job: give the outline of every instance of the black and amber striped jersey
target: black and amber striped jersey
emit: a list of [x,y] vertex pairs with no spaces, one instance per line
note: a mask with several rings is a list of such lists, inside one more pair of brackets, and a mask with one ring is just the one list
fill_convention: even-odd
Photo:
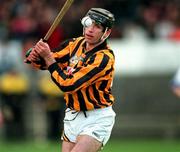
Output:
[[[114,68],[115,58],[112,50],[108,46],[106,41],[101,44],[93,49],[89,51],[85,51],[85,42],[84,37],[79,37],[69,41],[63,45],[63,48],[58,48],[53,51],[53,55],[56,61],[56,62],[49,66],[48,69],[51,74],[51,77],[55,84],[64,92],[66,104],[67,107],[78,111],[85,111],[99,108],[103,108],[112,105],[114,102],[114,98],[111,92],[112,82],[113,82]],[[69,68],[74,70],[69,75],[68,71]]]

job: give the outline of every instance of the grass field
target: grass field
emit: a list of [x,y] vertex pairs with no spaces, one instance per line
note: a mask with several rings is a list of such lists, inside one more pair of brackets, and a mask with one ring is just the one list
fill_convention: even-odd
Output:
[[[108,144],[107,144],[102,152],[180,152],[180,140],[174,140],[170,141],[162,140],[152,140],[145,139],[147,140],[140,139],[136,139],[126,140],[128,139],[122,140],[116,140],[112,139],[114,140],[110,140]],[[60,152],[60,146],[58,143],[54,142],[31,142],[33,141],[25,142],[17,142],[19,141],[14,142],[10,142],[0,141],[0,152]]]

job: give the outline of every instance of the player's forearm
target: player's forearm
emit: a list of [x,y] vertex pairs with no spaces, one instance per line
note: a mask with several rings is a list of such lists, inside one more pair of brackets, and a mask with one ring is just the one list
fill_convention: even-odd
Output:
[[174,87],[173,90],[174,94],[180,98],[180,87]]
[[46,63],[47,68],[48,67],[52,64],[56,62],[56,61],[53,56],[52,53],[50,54],[44,58],[44,59]]

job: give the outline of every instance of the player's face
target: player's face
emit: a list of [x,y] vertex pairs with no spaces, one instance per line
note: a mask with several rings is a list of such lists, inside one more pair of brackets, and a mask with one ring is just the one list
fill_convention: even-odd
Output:
[[87,27],[85,27],[84,32],[85,39],[87,43],[91,44],[95,44],[98,43],[101,38],[103,34],[103,27],[100,25],[95,23],[91,23],[93,24]]

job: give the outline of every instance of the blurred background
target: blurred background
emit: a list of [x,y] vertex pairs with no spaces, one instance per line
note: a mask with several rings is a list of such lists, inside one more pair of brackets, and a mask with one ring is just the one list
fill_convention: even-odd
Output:
[[[116,59],[115,74],[113,89],[116,101],[114,107],[117,114],[116,121],[112,135],[113,140],[138,138],[143,139],[157,139],[176,141],[180,139],[180,99],[173,94],[171,83],[174,75],[180,65],[180,0],[79,0],[75,0],[65,17],[48,41],[49,45],[53,48],[57,47],[64,39],[80,36],[82,35],[82,28],[80,21],[86,13],[92,7],[101,7],[110,10],[115,16],[116,22],[109,41],[115,54]],[[38,71],[23,63],[25,52],[30,48],[41,38],[45,35],[65,0],[39,0],[0,0],[0,141],[20,141],[24,140],[41,141],[50,141],[54,140],[59,142],[62,128],[65,105],[63,99],[63,93],[51,82],[48,72],[44,71]]]

